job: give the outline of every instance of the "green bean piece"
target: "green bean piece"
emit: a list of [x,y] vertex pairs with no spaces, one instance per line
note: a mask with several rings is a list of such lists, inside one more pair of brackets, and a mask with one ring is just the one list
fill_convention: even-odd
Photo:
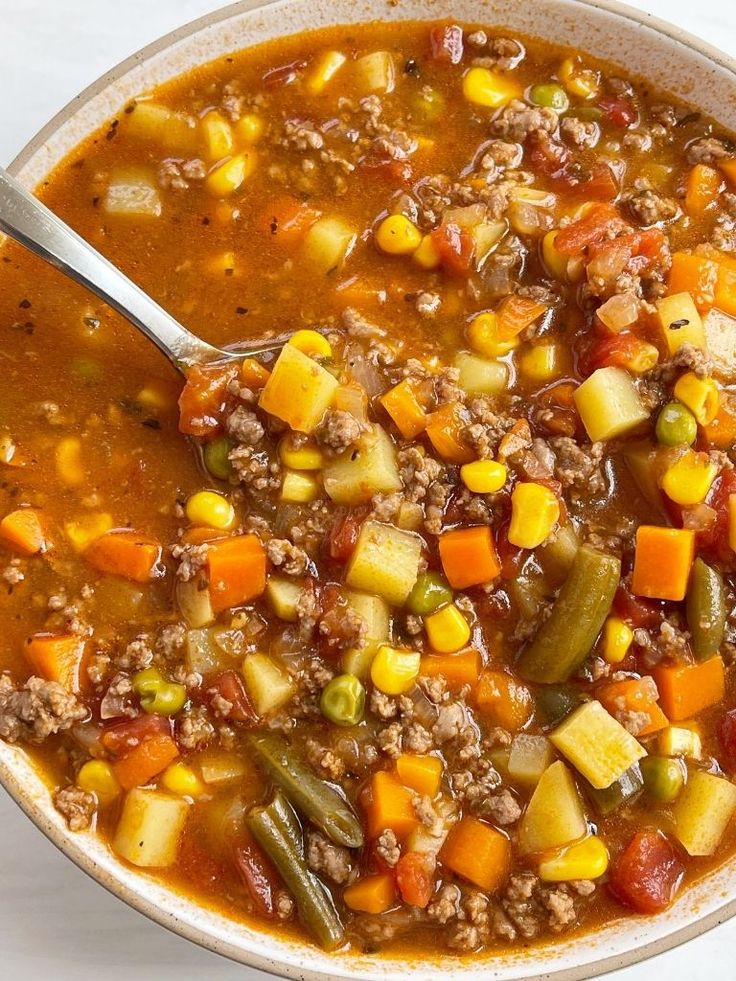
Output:
[[620,578],[621,566],[618,558],[598,551],[588,546],[582,546],[577,552],[568,576],[558,594],[549,617],[542,625],[534,638],[522,652],[517,663],[518,672],[524,679],[540,683],[557,683],[566,681],[579,670],[593,647],[611,607]]
[[281,792],[277,790],[272,801],[266,806],[252,808],[246,819],[248,827],[260,846],[275,865],[296,903],[300,919],[325,949],[332,950],[341,945],[344,939],[344,929],[329,893],[317,877],[309,870],[304,859],[304,845],[301,827],[292,807]]
[[671,803],[677,798],[684,784],[684,766],[681,760],[664,757],[648,756],[639,761],[643,778],[645,793],[653,800],[663,803]]
[[660,444],[671,447],[682,445],[690,446],[694,443],[697,435],[697,422],[692,412],[679,402],[673,401],[664,406],[658,416],[655,428],[655,435]]
[[718,653],[724,638],[727,614],[725,588],[722,577],[716,569],[708,565],[700,558],[696,558],[693,565],[686,598],[686,613],[688,626],[691,634],[691,646],[697,660],[705,661]]
[[600,108],[593,106],[578,106],[568,113],[567,115],[575,117],[585,121],[600,122],[603,118],[603,112]]
[[576,708],[577,708],[581,701],[579,694],[570,687],[558,685],[550,685],[538,690],[535,696],[536,710],[544,724],[545,728],[554,728]]
[[203,455],[205,467],[212,476],[221,480],[228,480],[232,473],[232,467],[228,457],[233,445],[230,440],[225,437],[220,437],[205,444],[203,448]]
[[451,602],[453,598],[453,593],[450,587],[442,575],[436,572],[426,572],[420,574],[407,600],[407,605],[410,612],[420,616],[427,616],[442,606]]
[[631,802],[642,791],[644,784],[643,774],[638,764],[634,764],[607,788],[601,789],[594,788],[582,776],[580,779],[584,789],[598,813],[602,816],[606,816],[626,804]]
[[365,688],[358,678],[350,674],[342,674],[332,679],[323,690],[320,701],[320,709],[323,716],[329,721],[340,726],[354,726],[362,720],[365,706]]
[[531,89],[529,95],[531,101],[536,105],[551,108],[560,113],[565,112],[569,107],[569,99],[564,89],[559,85],[555,83],[533,85]]
[[253,732],[246,735],[246,740],[263,770],[282,790],[292,805],[305,817],[318,827],[336,844],[353,848],[362,846],[364,841],[363,832],[359,821],[349,804],[334,788],[316,776],[282,737],[275,734]]
[[187,691],[184,685],[168,681],[157,668],[151,667],[138,672],[132,679],[133,689],[139,697],[140,703],[144,711],[150,714],[173,715],[182,709],[187,699]]

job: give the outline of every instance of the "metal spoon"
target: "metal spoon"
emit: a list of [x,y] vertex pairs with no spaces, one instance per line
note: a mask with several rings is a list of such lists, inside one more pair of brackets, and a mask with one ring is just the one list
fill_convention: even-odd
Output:
[[237,351],[220,349],[204,341],[184,327],[118,269],[31,194],[16,180],[0,167],[0,230],[89,290],[116,310],[158,347],[183,375],[189,367],[262,355],[280,349],[285,341],[254,342],[240,345]]

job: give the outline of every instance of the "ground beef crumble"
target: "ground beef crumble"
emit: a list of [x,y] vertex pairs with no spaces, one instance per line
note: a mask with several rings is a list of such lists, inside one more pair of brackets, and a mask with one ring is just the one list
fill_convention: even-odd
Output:
[[56,791],[53,796],[53,802],[56,808],[64,817],[70,830],[76,832],[86,830],[90,827],[96,811],[97,801],[94,795],[74,786],[69,786]]
[[20,688],[14,684],[9,674],[0,674],[0,738],[12,743],[23,742],[40,745],[51,735],[68,730],[72,726],[86,718],[88,710],[78,698],[58,683],[31,676]]

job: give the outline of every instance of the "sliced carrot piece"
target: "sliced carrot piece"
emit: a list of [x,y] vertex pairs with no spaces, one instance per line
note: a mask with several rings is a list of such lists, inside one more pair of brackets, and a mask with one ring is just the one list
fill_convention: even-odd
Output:
[[84,655],[85,643],[81,637],[71,635],[35,634],[25,642],[24,653],[34,672],[47,680],[57,682],[71,692],[77,692],[80,688],[80,666]]
[[688,215],[697,217],[703,215],[707,209],[718,200],[722,178],[718,170],[705,164],[696,164],[689,173],[686,184],[685,210]]
[[123,758],[114,762],[112,766],[118,781],[125,790],[146,784],[165,769],[171,762],[179,756],[179,750],[174,740],[169,735],[162,734],[152,736],[141,743]]
[[320,216],[320,212],[294,197],[290,195],[284,195],[274,199],[267,204],[258,222],[258,229],[267,240],[287,249],[295,248],[300,242],[308,230],[317,220]]
[[604,685],[596,693],[599,700],[609,713],[624,724],[622,717],[629,713],[634,713],[643,720],[645,716],[649,720],[634,734],[637,738],[649,735],[660,730],[668,725],[668,719],[657,702],[658,691],[652,677],[645,677],[638,679],[627,679]]
[[456,589],[462,589],[491,581],[500,574],[501,568],[490,529],[486,526],[477,526],[468,528],[458,529],[443,533],[439,539],[439,550],[444,572],[451,586]]
[[47,536],[44,518],[40,512],[33,508],[20,508],[6,515],[0,522],[0,539],[11,548],[24,555],[30,556],[46,551],[50,546]]
[[462,438],[462,433],[465,426],[462,407],[457,403],[447,403],[426,417],[426,432],[434,448],[443,460],[451,463],[460,464],[471,462],[475,457],[474,453]]
[[652,673],[659,692],[661,705],[670,721],[675,722],[687,720],[706,708],[722,701],[725,694],[725,674],[723,660],[719,655],[699,663],[656,667]]
[[145,583],[157,577],[163,572],[161,564],[162,550],[161,544],[151,538],[134,531],[113,531],[105,534],[95,540],[83,553],[85,560],[102,573],[116,575],[133,581]]
[[526,296],[515,294],[511,294],[502,300],[496,311],[498,338],[502,340],[510,340],[516,337],[539,318],[549,308],[546,304],[537,302]]
[[245,604],[264,593],[266,582],[266,555],[264,547],[256,535],[241,535],[215,542],[210,546],[207,556],[212,607],[216,613],[229,608]]

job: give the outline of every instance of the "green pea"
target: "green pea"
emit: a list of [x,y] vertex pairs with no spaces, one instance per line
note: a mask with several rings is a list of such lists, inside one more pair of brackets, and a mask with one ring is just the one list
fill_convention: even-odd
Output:
[[433,123],[438,121],[445,111],[446,102],[442,94],[429,86],[425,85],[422,89],[413,96],[411,105],[413,113],[421,120],[428,123]]
[[529,94],[530,100],[537,105],[553,109],[558,112],[565,112],[569,107],[569,100],[565,91],[560,85],[553,83],[539,84],[532,87]]
[[358,678],[349,674],[343,674],[332,679],[323,690],[320,702],[320,709],[323,716],[328,720],[339,726],[352,726],[360,722],[363,716],[365,704],[365,688]]
[[221,480],[228,480],[232,473],[232,467],[228,457],[233,445],[230,440],[225,437],[220,437],[204,445],[203,452],[204,463],[209,473],[214,477]]
[[442,575],[435,572],[427,572],[419,576],[407,600],[407,605],[410,612],[420,616],[427,616],[442,606],[452,601],[453,594],[451,589]]
[[667,446],[692,445],[697,437],[697,422],[692,413],[682,404],[678,402],[670,402],[661,410],[657,419],[655,430],[657,440],[662,444]]
[[640,767],[644,782],[644,789],[648,796],[654,800],[663,803],[669,803],[675,800],[683,787],[684,781],[683,765],[680,760],[664,757],[648,756],[640,761]]
[[103,376],[103,369],[99,362],[91,358],[81,356],[74,359],[71,366],[72,373],[80,381],[88,383],[97,382],[101,380]]
[[167,681],[157,668],[151,667],[136,674],[132,679],[133,689],[139,697],[141,706],[145,712],[150,714],[173,715],[180,711],[187,699],[186,686]]

